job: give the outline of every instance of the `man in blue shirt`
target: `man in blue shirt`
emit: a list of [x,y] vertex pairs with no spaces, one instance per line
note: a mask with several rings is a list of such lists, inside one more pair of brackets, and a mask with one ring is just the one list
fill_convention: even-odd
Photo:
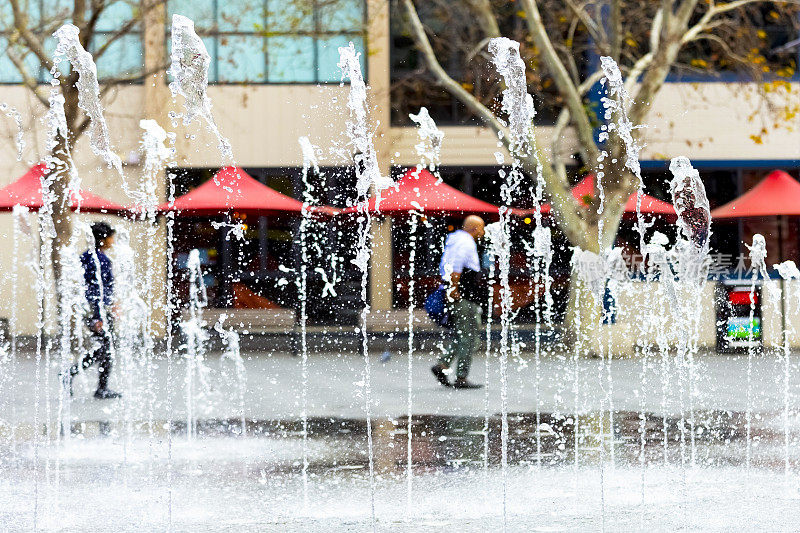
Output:
[[[484,236],[484,221],[480,217],[473,215],[465,218],[462,228],[450,234],[447,239],[440,264],[440,274],[446,287],[453,326],[449,333],[450,338],[446,349],[436,365],[431,369],[440,384],[460,389],[478,388],[482,386],[466,381],[473,355],[480,341],[481,309],[482,302],[477,302],[475,285],[481,283],[479,278],[481,267],[476,241]],[[456,378],[451,386],[444,372],[451,364],[457,358]]]
[[108,389],[108,381],[112,367],[111,351],[113,320],[111,307],[113,303],[114,279],[111,262],[106,253],[113,244],[115,231],[110,225],[104,222],[92,224],[91,228],[95,243],[95,250],[87,250],[80,256],[86,288],[85,294],[90,310],[86,323],[97,345],[94,350],[86,354],[81,363],[72,365],[64,378],[65,385],[72,396],[72,380],[77,373],[97,363],[99,364],[99,382],[94,397],[98,399],[108,399],[119,398],[120,394]]

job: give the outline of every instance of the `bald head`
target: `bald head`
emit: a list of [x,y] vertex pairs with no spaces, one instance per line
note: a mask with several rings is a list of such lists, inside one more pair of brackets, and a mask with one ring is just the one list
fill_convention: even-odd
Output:
[[470,215],[464,219],[462,229],[468,233],[476,240],[481,239],[484,235],[484,229],[485,225],[484,220],[480,217],[476,215]]

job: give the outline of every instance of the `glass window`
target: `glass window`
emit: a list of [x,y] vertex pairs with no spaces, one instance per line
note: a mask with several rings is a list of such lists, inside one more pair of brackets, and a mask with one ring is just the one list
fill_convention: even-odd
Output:
[[218,82],[265,82],[266,71],[264,38],[257,35],[219,35],[218,40],[218,47],[217,54]]
[[268,82],[315,82],[314,53],[314,38],[305,36],[277,36],[268,38]]
[[218,29],[222,32],[260,32],[264,30],[264,0],[227,0],[218,2],[218,12],[217,23]]
[[[11,6],[9,2],[3,2],[0,6],[0,31],[9,31],[13,23],[13,14]],[[1,49],[5,50],[5,46]]]
[[[99,16],[96,27],[96,31],[103,32],[113,32],[118,30],[127,22],[134,18],[134,9],[129,0],[118,0],[107,5]],[[139,30],[138,23],[133,29]]]
[[298,32],[313,31],[314,27],[313,0],[269,0],[267,18],[267,28],[269,32]]
[[169,14],[179,13],[195,20],[197,33],[202,36],[212,59],[213,68],[209,75],[209,82],[232,83],[291,83],[338,82],[342,79],[338,67],[338,48],[352,41],[362,54],[362,69],[365,64],[363,35],[365,0],[169,0]]
[[363,24],[364,8],[362,0],[319,0],[319,10],[320,30],[324,32],[359,32]]
[[[200,37],[211,59],[208,74],[208,81],[212,83],[217,81],[217,74],[216,57],[217,43],[215,37]],[[171,38],[166,38],[167,50],[167,55],[169,59],[171,52]]]
[[31,24],[40,25],[49,22],[57,21],[61,24],[71,22],[71,14],[74,7],[73,0],[28,0],[29,15]]
[[[9,45],[8,39],[4,37],[0,37],[0,82],[5,83],[18,83],[22,82],[22,77],[15,65],[9,58],[6,52]],[[31,65],[32,69],[31,72],[33,76],[38,78],[38,63]],[[26,60],[30,60],[30,54],[26,59]]]
[[214,0],[170,0],[168,3],[168,11],[170,22],[174,14],[179,14],[191,19],[194,23],[196,30],[212,30],[215,22]]
[[[51,36],[46,36],[43,40],[43,46],[48,56],[53,57],[56,47],[57,42],[55,38]],[[65,59],[58,64],[59,73],[66,75],[71,72],[71,65],[69,61]],[[48,83],[52,79],[49,71],[41,65],[39,75],[39,80],[44,83]]]
[[[98,77],[101,81],[105,78],[128,76],[142,72],[143,66],[143,53],[141,36],[137,34],[121,35],[113,41],[101,56],[95,59],[97,65]],[[91,48],[93,52],[102,47],[113,34],[100,34],[95,37],[94,44]]]
[[319,82],[338,82],[342,81],[342,70],[338,67],[339,57],[338,47],[346,47],[352,41],[356,50],[360,53],[360,60],[362,73],[365,73],[365,57],[363,41],[362,37],[354,37],[344,35],[317,39],[317,44],[318,66],[317,73]]

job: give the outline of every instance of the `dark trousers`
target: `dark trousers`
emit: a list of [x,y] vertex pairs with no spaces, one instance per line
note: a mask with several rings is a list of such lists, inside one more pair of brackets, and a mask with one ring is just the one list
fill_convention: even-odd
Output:
[[87,353],[79,364],[75,364],[70,367],[70,375],[73,376],[95,364],[99,363],[99,372],[98,389],[106,389],[113,364],[111,356],[111,339],[110,328],[104,327],[99,331],[91,331],[93,339],[98,345],[94,350]]

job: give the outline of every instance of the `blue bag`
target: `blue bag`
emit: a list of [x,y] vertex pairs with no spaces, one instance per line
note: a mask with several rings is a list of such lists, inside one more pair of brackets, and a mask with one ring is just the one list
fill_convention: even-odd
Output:
[[424,308],[429,317],[437,324],[447,328],[452,327],[450,323],[450,314],[447,308],[447,297],[445,288],[442,285],[427,297],[424,304]]

